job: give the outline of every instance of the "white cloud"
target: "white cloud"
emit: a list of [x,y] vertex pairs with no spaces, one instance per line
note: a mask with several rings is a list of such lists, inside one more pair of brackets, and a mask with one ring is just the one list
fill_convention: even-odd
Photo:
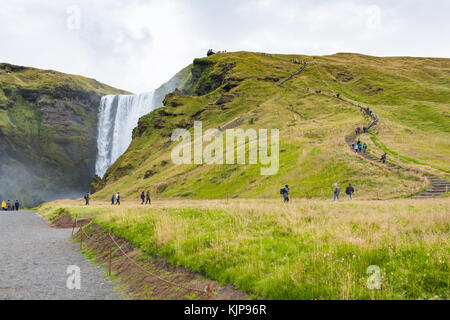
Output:
[[[374,0],[369,2],[362,0],[230,0],[225,2],[201,0],[97,0],[61,0],[57,2],[49,0],[3,0],[0,9],[0,61],[51,69],[88,76],[117,87],[135,92],[148,91],[154,89],[192,61],[195,57],[204,56],[207,49],[246,50],[284,53],[329,54],[339,51],[363,53],[377,55],[450,56],[450,32],[447,14],[450,9],[450,4],[444,0],[434,2],[433,7],[416,0]],[[80,9],[80,20],[76,20],[76,8]]]

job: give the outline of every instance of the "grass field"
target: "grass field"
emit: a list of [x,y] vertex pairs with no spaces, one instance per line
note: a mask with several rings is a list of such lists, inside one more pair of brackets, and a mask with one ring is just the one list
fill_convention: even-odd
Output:
[[[410,200],[334,202],[330,200],[295,200],[287,206],[280,201],[265,199],[203,200],[156,200],[151,208],[139,205],[137,201],[124,200],[121,207],[94,200],[89,208],[82,206],[82,201],[58,201],[42,205],[38,211],[48,220],[62,207],[78,218],[95,217],[94,223],[113,231],[115,235],[126,239],[148,254],[163,257],[175,265],[181,265],[224,283],[230,283],[254,297],[269,299],[450,299],[450,198],[420,201]],[[369,267],[374,265],[380,268],[381,289],[368,290],[367,282],[371,274],[367,273]]]

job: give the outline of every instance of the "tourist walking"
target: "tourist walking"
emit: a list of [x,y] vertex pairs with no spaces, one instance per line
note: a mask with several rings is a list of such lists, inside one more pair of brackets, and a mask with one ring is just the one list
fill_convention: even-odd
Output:
[[285,188],[281,189],[280,192],[283,196],[284,202],[287,203],[289,202],[289,197],[290,189],[288,185],[285,185]]
[[352,200],[353,199],[352,196],[354,192],[354,189],[350,183],[349,184],[346,189],[346,193],[348,197],[349,200]]
[[146,200],[145,204],[150,204],[151,206],[151,201],[150,194],[149,190],[147,190],[146,195]]
[[113,194],[111,198],[111,205],[114,205],[115,203],[115,195]]
[[367,151],[367,145],[365,142],[363,145],[363,152],[366,153]]
[[141,193],[141,205],[144,205],[145,199],[145,193],[143,190]]
[[339,200],[340,194],[340,189],[337,182],[336,184],[335,182],[334,187],[334,201],[336,201],[336,198],[339,202],[340,198]]
[[386,161],[387,155],[388,154],[384,153],[381,158],[381,160],[384,164]]
[[120,205],[120,194],[121,193],[117,192],[116,197],[116,205]]
[[15,203],[15,207],[16,211],[19,211],[20,204],[18,200],[16,200]]
[[89,193],[86,193],[84,197],[85,201],[85,205],[88,206],[89,205],[90,197]]

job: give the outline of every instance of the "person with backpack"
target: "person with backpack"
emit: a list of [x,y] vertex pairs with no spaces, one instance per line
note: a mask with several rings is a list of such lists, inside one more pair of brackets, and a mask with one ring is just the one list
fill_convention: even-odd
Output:
[[141,205],[144,205],[145,199],[145,193],[143,190],[141,193]]
[[9,212],[12,208],[10,200],[8,200],[7,203],[7,209]]
[[363,152],[366,153],[367,151],[367,145],[365,142],[363,145]]
[[148,189],[146,195],[146,200],[145,204],[147,204],[147,203],[151,205],[151,202],[150,193]]
[[334,201],[336,201],[336,198],[339,202],[340,198],[339,200],[340,193],[340,189],[337,182],[336,184],[335,182],[334,187]]
[[385,152],[381,157],[381,162],[382,160],[383,164],[386,162],[387,155]]
[[358,146],[357,144],[358,148],[358,152],[361,153],[362,149],[362,145],[360,141],[358,141]]
[[85,205],[88,206],[89,204],[90,197],[89,193],[86,193],[84,197],[85,201]]
[[117,192],[116,197],[116,205],[120,205],[120,194],[121,193]]
[[16,200],[15,203],[15,210],[18,211],[19,211],[20,204],[18,200]]
[[284,202],[287,203],[289,202],[289,197],[290,189],[288,185],[285,185],[285,188],[284,188],[280,190],[280,194],[284,195],[283,196]]
[[352,200],[352,196],[354,192],[354,189],[350,183],[349,184],[346,189],[346,194],[348,195],[348,199],[351,200]]

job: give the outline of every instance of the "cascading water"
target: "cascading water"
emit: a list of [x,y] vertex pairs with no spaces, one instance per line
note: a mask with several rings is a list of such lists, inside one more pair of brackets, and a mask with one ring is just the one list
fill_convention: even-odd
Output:
[[132,140],[132,131],[137,125],[139,118],[155,109],[153,101],[153,93],[145,93],[137,95],[110,95],[102,97],[99,110],[98,131],[98,140],[97,138],[98,153],[96,161],[96,174],[102,178],[110,166],[126,151]]

